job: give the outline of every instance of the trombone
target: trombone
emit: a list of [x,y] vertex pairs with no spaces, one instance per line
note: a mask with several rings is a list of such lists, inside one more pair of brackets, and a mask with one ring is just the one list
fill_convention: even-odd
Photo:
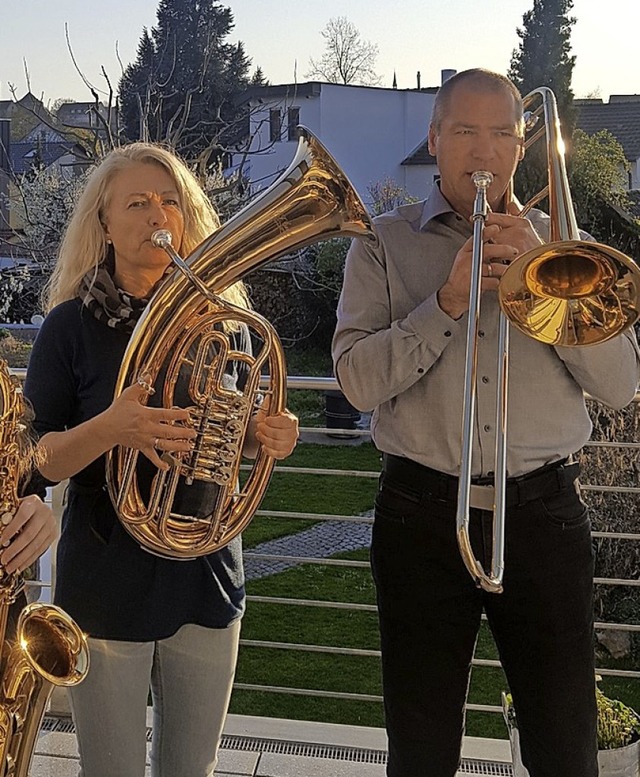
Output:
[[[473,215],[473,244],[464,383],[461,459],[456,520],[457,539],[463,562],[479,588],[492,593],[502,593],[504,569],[509,329],[509,323],[526,335],[548,345],[583,346],[607,341],[633,325],[640,316],[640,269],[630,257],[606,245],[580,239],[568,183],[555,96],[548,87],[540,87],[523,98],[526,128],[531,131],[543,115],[545,124],[526,140],[525,149],[546,135],[548,185],[525,205],[520,215],[524,216],[545,197],[549,196],[550,238],[548,243],[523,253],[512,262],[502,276],[497,290],[501,309],[498,336],[498,351],[495,468],[491,567],[488,573],[474,554],[469,535],[471,489],[471,464],[475,406],[478,338],[483,255],[483,232],[488,209],[487,190],[492,180],[491,172],[477,171],[472,177],[476,190]],[[541,103],[532,111],[527,110],[539,97]]]

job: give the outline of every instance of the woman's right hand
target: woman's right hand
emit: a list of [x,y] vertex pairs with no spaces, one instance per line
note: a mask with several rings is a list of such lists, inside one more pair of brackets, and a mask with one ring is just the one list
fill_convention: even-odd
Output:
[[159,469],[167,470],[170,466],[160,458],[165,453],[182,453],[191,451],[197,431],[190,427],[190,417],[188,409],[176,408],[169,409],[149,407],[141,403],[148,391],[138,382],[124,390],[103,415],[104,429],[111,443],[110,448],[118,445],[139,450]]

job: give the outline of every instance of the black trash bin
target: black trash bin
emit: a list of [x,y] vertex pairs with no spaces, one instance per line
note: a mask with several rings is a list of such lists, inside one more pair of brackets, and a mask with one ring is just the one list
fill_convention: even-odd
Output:
[[[361,418],[360,412],[353,407],[340,390],[330,390],[325,392],[325,407],[326,427],[329,429],[344,430],[355,430]],[[341,431],[333,433],[329,432],[328,435],[335,438],[351,438],[356,437],[359,435],[350,434],[346,431]]]

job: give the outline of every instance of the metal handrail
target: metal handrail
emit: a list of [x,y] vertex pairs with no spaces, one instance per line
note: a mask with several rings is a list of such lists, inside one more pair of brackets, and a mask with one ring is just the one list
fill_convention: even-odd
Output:
[[[374,650],[260,640],[241,639],[241,645],[261,649],[277,649],[351,656],[378,657],[380,651]],[[350,700],[380,702],[383,697],[370,694],[347,693],[313,689],[306,689],[244,683],[234,683],[235,689]],[[356,611],[376,613],[376,605],[351,602],[338,602],[271,596],[247,595],[247,601],[291,606]],[[275,555],[246,550],[246,559],[276,561],[293,564],[313,564],[340,567],[367,568],[369,562],[344,559]],[[308,513],[292,511],[258,510],[257,517],[277,517],[315,522],[334,521],[357,523],[372,523],[372,517]],[[322,475],[378,479],[379,471],[321,469],[289,466],[285,463],[277,466],[277,473]],[[339,388],[335,378],[312,378],[301,376],[289,376],[288,389],[321,390],[334,390]],[[353,436],[370,436],[369,429],[328,429],[324,427],[303,427],[301,431],[311,434],[344,434]],[[640,494],[640,488],[605,486],[594,484],[580,484],[584,491],[616,492],[628,494]],[[639,542],[640,534],[633,533],[593,531],[592,537]],[[596,629],[640,632],[640,625],[622,623],[596,622]],[[640,671],[598,668],[598,674],[639,679]],[[595,583],[603,585],[640,586],[640,581],[611,578],[596,578]],[[620,447],[628,449],[640,448],[640,443],[596,442],[587,443],[591,447]],[[501,713],[501,706],[468,703],[467,709],[475,711]],[[480,667],[500,667],[499,660],[473,658],[472,665]],[[40,581],[30,581],[29,585],[46,587],[48,583]],[[27,370],[13,370],[22,380]],[[640,401],[640,391],[636,394],[635,401]]]
[[[379,656],[379,651],[318,645],[301,645],[297,643],[241,639],[241,644],[250,647],[355,656]],[[376,605],[267,596],[249,595],[247,601],[277,604],[288,606],[349,610],[376,613]],[[368,562],[342,559],[273,555],[246,550],[244,558],[256,560],[360,568],[369,566]],[[382,697],[352,693],[298,689],[279,686],[236,683],[237,688],[287,694],[321,696],[326,698],[382,701]],[[261,511],[257,515],[305,520],[314,522],[347,520],[356,523],[373,523],[373,518],[364,516],[344,516],[283,511]],[[278,473],[325,475],[342,477],[379,478],[379,472],[356,470],[327,470],[315,468],[288,466],[284,462],[275,468]],[[311,379],[294,377],[289,384],[289,388],[320,389],[337,389],[337,383],[331,379]],[[594,492],[618,492],[628,494],[640,493],[640,488],[628,487],[601,486],[597,484],[581,484],[582,490]],[[598,630],[616,630],[634,633],[640,632],[640,624],[600,622],[594,624]],[[593,531],[592,537],[632,541],[640,541],[640,534],[624,532],[611,532]],[[622,677],[640,680],[640,671],[612,669],[600,667],[596,670],[601,676]],[[594,578],[597,585],[640,586],[640,581],[615,578]],[[588,447],[603,448],[622,447],[626,449],[640,448],[640,443],[623,443],[619,446],[613,442],[594,442]],[[335,434],[342,432],[353,436],[356,431],[365,436],[369,430],[341,430],[312,427],[308,431],[322,434],[326,433]],[[469,710],[498,713],[503,712],[500,706],[477,704],[466,704]],[[474,657],[471,665],[481,667],[500,667],[500,661],[492,659],[479,659]],[[640,401],[640,390],[633,401]]]

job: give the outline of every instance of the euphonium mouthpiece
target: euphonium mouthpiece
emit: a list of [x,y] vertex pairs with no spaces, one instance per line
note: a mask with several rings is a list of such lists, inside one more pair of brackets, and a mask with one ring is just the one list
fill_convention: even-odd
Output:
[[171,247],[172,243],[172,233],[168,230],[156,230],[151,236],[151,242],[157,247],[164,248]]
[[494,176],[491,172],[487,171],[476,171],[471,175],[472,181],[477,188],[483,188],[485,189],[489,187],[493,181]]

